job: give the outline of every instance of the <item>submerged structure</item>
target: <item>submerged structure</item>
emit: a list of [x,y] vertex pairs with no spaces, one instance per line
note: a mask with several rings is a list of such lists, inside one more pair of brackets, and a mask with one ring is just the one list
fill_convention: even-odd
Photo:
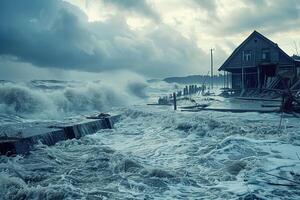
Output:
[[300,74],[300,60],[298,56],[290,56],[283,51],[279,46],[255,30],[251,35],[239,45],[219,69],[219,71],[225,71],[231,78],[231,85],[232,89],[260,89],[264,88],[275,89],[279,89],[295,87],[300,84],[299,80]]

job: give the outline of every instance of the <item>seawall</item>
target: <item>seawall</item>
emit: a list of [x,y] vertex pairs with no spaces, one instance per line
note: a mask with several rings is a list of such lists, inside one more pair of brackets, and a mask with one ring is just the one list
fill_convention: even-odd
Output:
[[18,127],[12,129],[7,131],[6,135],[0,137],[0,155],[5,155],[9,156],[19,154],[28,154],[33,148],[35,144],[41,143],[49,146],[54,145],[56,142],[69,139],[78,139],[86,135],[93,134],[102,129],[112,129],[115,122],[117,122],[121,115],[116,115],[114,116],[110,116],[97,119],[77,119],[77,120],[65,123],[52,123],[22,124],[22,126]]

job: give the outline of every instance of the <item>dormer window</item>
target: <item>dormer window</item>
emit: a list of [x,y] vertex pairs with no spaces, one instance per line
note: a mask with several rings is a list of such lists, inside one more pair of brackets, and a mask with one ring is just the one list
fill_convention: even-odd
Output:
[[271,61],[270,60],[270,49],[262,49],[262,61],[267,62]]
[[243,52],[243,61],[247,62],[250,61],[251,61],[252,53],[252,51],[250,50],[246,50],[244,51]]

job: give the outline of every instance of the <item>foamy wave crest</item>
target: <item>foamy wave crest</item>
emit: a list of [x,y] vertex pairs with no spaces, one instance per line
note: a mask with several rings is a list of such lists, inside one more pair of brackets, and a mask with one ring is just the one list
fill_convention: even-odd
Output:
[[[14,115],[36,117],[58,118],[67,116],[71,114],[83,114],[84,112],[99,111],[106,111],[112,107],[121,106],[125,106],[137,100],[139,100],[145,97],[144,92],[146,85],[142,80],[126,81],[115,83],[101,80],[103,81],[85,82],[71,82],[66,83],[64,87],[51,88],[47,87],[41,87],[41,83],[37,86],[31,83],[8,83],[0,85],[0,112],[9,115]],[[48,82],[44,80],[43,84],[47,86]]]

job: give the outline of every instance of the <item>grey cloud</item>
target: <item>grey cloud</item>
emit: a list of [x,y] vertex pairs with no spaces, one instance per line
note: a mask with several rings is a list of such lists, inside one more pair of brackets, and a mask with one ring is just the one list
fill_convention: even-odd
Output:
[[211,17],[213,17],[209,19],[212,20],[218,20],[217,5],[217,4],[216,0],[193,0],[193,2],[197,4],[200,8],[206,11],[209,15]]
[[216,67],[217,68],[223,64],[226,59],[227,59],[229,55],[228,54],[220,45],[216,45],[214,49],[214,64]]
[[248,6],[241,8],[227,18],[222,19],[222,21],[214,23],[212,29],[220,31],[213,31],[217,34],[219,33],[227,35],[237,33],[246,32],[250,32],[256,29],[270,34],[278,32],[293,30],[299,30],[300,18],[300,9],[299,11],[300,2],[297,0],[292,0],[288,1],[284,0],[274,0],[270,1],[266,0],[262,0],[248,1],[244,0],[245,5],[249,5]]
[[216,4],[215,0],[192,0],[199,5],[201,7],[209,11],[215,11],[216,9]]
[[61,79],[65,78],[65,74],[64,71],[57,69],[53,69],[36,67],[30,64],[31,63],[16,62],[14,58],[5,56],[0,56],[0,80],[21,80],[44,79]]
[[83,71],[98,72],[109,70],[117,70],[122,69],[131,70],[149,76],[161,77],[169,74],[190,73],[201,63],[205,65],[207,55],[196,46],[194,42],[186,39],[177,32],[166,25],[161,24],[154,29],[141,33],[130,30],[124,18],[118,15],[104,22],[99,22],[89,23],[85,14],[75,7],[63,1],[57,0],[32,0],[28,1],[14,0],[2,0],[0,4],[0,56],[12,56],[20,62],[30,63],[38,67],[79,70]]
[[107,4],[111,4],[116,6],[121,9],[126,10],[132,11],[143,15],[151,18],[155,20],[155,21],[159,21],[160,20],[160,16],[159,15],[151,6],[146,0],[103,0],[101,1]]
[[252,0],[250,1],[245,2],[251,4],[253,5],[256,6],[263,6],[267,4],[267,0]]

